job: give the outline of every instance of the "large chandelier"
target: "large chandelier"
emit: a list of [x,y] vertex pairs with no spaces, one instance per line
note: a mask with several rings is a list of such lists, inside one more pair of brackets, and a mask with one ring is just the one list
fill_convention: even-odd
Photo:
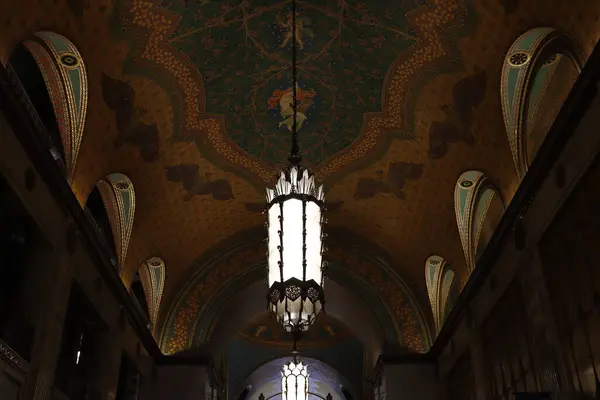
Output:
[[288,159],[291,165],[287,171],[283,171],[274,189],[267,189],[268,237],[268,279],[269,289],[267,298],[269,307],[287,332],[291,332],[296,339],[313,324],[324,306],[323,279],[323,224],[324,198],[323,187],[316,188],[314,176],[300,166],[301,158],[299,151],[297,136],[297,80],[296,45],[296,3],[292,0],[292,104],[293,114],[291,155]]
[[306,400],[308,395],[308,378],[309,378],[307,366],[302,363],[302,361],[298,361],[295,357],[292,361],[287,362],[283,367],[281,372],[282,378],[282,385],[281,400]]

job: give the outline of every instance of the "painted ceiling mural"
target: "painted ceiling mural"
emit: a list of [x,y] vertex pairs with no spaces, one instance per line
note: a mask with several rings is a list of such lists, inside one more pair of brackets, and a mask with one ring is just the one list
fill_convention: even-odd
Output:
[[[293,84],[297,87],[299,99],[299,133],[305,163],[315,167],[322,179],[338,173],[368,155],[373,156],[381,152],[381,143],[392,137],[408,140],[415,140],[413,112],[417,98],[410,95],[435,75],[457,67],[457,52],[442,31],[452,28],[452,35],[465,34],[474,14],[469,12],[468,0],[426,2],[422,0],[407,0],[395,6],[386,1],[314,0],[298,0],[297,46],[298,50],[298,82],[291,82],[291,13],[289,1],[244,0],[208,1],[171,1],[121,0],[114,19],[117,30],[125,26],[135,33],[128,38],[137,44],[128,58],[127,72],[149,74],[168,89],[174,104],[175,140],[195,142],[207,157],[252,180],[258,187],[271,178],[273,166],[285,162],[288,154],[291,113],[290,101]],[[431,133],[435,138],[431,156],[442,157],[446,142],[472,141],[465,118],[471,107],[482,100],[476,94],[459,110],[449,109],[450,129],[442,127]]]
[[[380,232],[386,249],[400,229],[410,229],[400,215],[411,211],[395,202],[412,199],[422,204],[422,195],[414,192],[415,186],[421,187],[429,164],[446,156],[453,145],[473,146],[476,140],[473,128],[474,111],[486,97],[488,76],[481,67],[465,71],[456,42],[474,29],[477,15],[471,0],[434,1],[408,0],[393,5],[386,1],[328,0],[298,0],[298,81],[291,82],[290,2],[258,0],[193,1],[171,0],[117,0],[111,18],[113,37],[128,44],[122,77],[105,75],[102,79],[104,100],[115,113],[118,134],[114,142],[115,149],[136,149],[145,163],[161,163],[169,205],[183,201],[180,213],[192,216],[179,221],[184,227],[196,219],[195,231],[206,229],[203,237],[208,239],[164,258],[168,260],[176,280],[183,279],[185,267],[225,237],[261,224],[262,192],[286,159],[289,151],[291,113],[289,102],[293,84],[299,92],[299,141],[305,162],[329,188],[328,205],[332,224],[372,237],[374,231]],[[434,101],[442,104],[440,113],[427,130],[417,130],[420,93],[437,77],[451,75],[450,98]],[[152,105],[136,97],[135,80],[143,76],[161,88],[169,99],[169,129],[146,118]],[[417,323],[395,328],[404,341],[411,340],[411,348],[423,350],[422,330]],[[380,160],[394,142],[406,143],[412,156]],[[420,265],[429,249],[424,249],[412,259],[396,258],[400,263]],[[406,276],[410,290],[423,278],[419,267]],[[183,162],[172,155],[194,147],[202,158],[186,156]],[[404,320],[399,301],[390,298],[388,306],[393,314]],[[427,300],[424,284],[417,284],[416,297]],[[399,211],[391,218],[378,215],[391,206]],[[446,213],[451,219],[451,187],[449,183]],[[167,296],[177,282],[167,279],[165,290]],[[365,171],[359,178],[340,180],[357,171]],[[364,170],[379,160],[377,170]],[[392,259],[407,251],[393,252]],[[247,188],[248,183],[256,189],[255,194]],[[161,130],[172,133],[165,139]],[[202,311],[204,303],[193,306]],[[374,216],[364,214],[378,209]],[[365,276],[379,273],[364,271]],[[404,280],[405,271],[397,271]],[[386,296],[395,296],[386,288]]]
[[[287,159],[292,118],[291,97],[292,93],[291,60],[292,35],[290,1],[215,1],[171,2],[166,9],[182,17],[169,42],[176,48],[186,54],[202,75],[207,100],[205,112],[224,115],[227,135],[243,150],[271,165],[275,165]],[[397,55],[416,43],[417,38],[407,22],[406,14],[420,6],[421,0],[405,0],[401,6],[390,7],[389,2],[317,1],[298,1],[296,43],[299,56],[298,71],[298,125],[305,162],[312,165],[319,164],[348,146],[359,137],[364,113],[380,111],[382,107],[381,90],[388,66],[393,63]]]
[[[296,85],[301,99],[299,132],[301,149],[306,163],[328,187],[328,202],[332,222],[369,237],[377,230],[387,239],[381,244],[386,248],[395,234],[397,222],[409,229],[400,214],[409,212],[405,206],[398,208],[396,202],[424,196],[413,191],[421,185],[431,161],[444,158],[453,145],[474,146],[473,115],[486,93],[487,76],[480,67],[465,72],[456,42],[475,28],[476,14],[471,0],[434,1],[408,0],[393,6],[384,1],[330,0],[299,0],[298,50],[299,70],[297,82],[291,83],[290,1],[179,1],[117,0],[110,18],[113,38],[127,47],[121,76],[103,74],[102,87],[103,98],[116,117],[115,150],[137,151],[143,162],[162,165],[162,183],[147,190],[165,189],[157,195],[174,205],[182,200],[179,213],[148,211],[158,218],[172,214],[172,224],[195,232],[207,228],[197,245],[166,255],[177,279],[199,254],[229,236],[262,223],[263,191],[287,157],[290,137],[289,101],[292,85]],[[450,72],[452,97],[431,104],[443,103],[442,111],[428,129],[416,131],[419,95],[431,81]],[[168,118],[153,122],[149,115],[157,104],[140,97],[138,87],[141,76],[160,87],[169,100],[158,108]],[[410,157],[381,158],[394,142],[403,144]],[[379,215],[365,216],[365,212],[392,208],[399,214],[382,220]],[[408,263],[420,264],[428,251],[424,251]],[[164,292],[168,293],[175,281],[167,278]],[[362,170],[360,178],[341,179]],[[422,276],[416,267],[411,282]],[[423,285],[420,296],[427,299]],[[377,170],[365,169],[377,163]],[[152,98],[165,98],[155,93]]]
[[[301,98],[300,145],[306,162],[326,186],[331,240],[337,227],[361,239],[368,238],[386,251],[394,273],[406,283],[423,309],[429,308],[422,268],[424,260],[433,252],[444,255],[463,283],[466,271],[455,219],[452,196],[457,176],[473,167],[486,172],[509,202],[515,187],[515,173],[501,112],[499,79],[507,49],[526,30],[543,23],[573,35],[588,54],[597,39],[597,7],[586,0],[573,0],[567,3],[550,0],[407,0],[400,2],[381,0],[299,0],[299,74],[297,82],[290,81],[289,0],[100,0],[96,2],[56,0],[51,7],[39,7],[38,0],[15,2],[7,23],[0,26],[0,56],[30,33],[49,26],[77,45],[87,69],[89,88],[85,130],[71,187],[82,204],[97,180],[116,170],[128,175],[136,188],[136,220],[132,229],[124,275],[130,277],[151,254],[165,259],[164,309],[169,309],[180,285],[198,265],[194,262],[218,247],[224,240],[262,225],[263,191],[286,158],[289,147],[289,89],[296,84]],[[205,270],[178,317],[176,348],[184,347],[196,320],[220,280],[240,274],[241,264],[226,263],[222,270]],[[356,275],[373,281],[402,332],[403,339],[421,348],[421,328],[400,298],[393,298],[398,284],[388,282],[380,267],[355,262]],[[243,257],[260,260],[251,253]]]

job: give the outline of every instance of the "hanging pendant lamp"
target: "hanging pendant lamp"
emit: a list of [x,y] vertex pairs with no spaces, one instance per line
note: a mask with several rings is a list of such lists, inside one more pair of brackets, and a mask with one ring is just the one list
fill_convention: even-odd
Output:
[[[266,212],[268,216],[268,281],[269,289],[267,297],[269,309],[273,312],[286,331],[294,334],[295,340],[315,322],[325,303],[323,288],[323,256],[324,194],[322,185],[317,188],[314,178],[307,169],[302,168],[297,135],[297,86],[296,11],[296,2],[292,0],[292,101],[293,117],[291,154],[289,158],[290,166],[286,171],[282,171],[274,189],[267,189],[266,204]],[[295,365],[291,370],[297,370]]]

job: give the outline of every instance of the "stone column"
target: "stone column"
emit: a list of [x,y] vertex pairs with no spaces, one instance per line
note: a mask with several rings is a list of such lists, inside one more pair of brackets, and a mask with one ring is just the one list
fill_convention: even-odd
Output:
[[58,357],[61,346],[63,327],[67,309],[74,268],[70,262],[65,249],[52,249],[48,245],[48,249],[44,248],[34,258],[35,264],[31,268],[35,269],[37,276],[44,284],[39,287],[40,293],[31,293],[31,298],[41,305],[37,319],[32,348],[32,355],[29,373],[19,393],[19,400],[45,400],[51,398],[54,375]]

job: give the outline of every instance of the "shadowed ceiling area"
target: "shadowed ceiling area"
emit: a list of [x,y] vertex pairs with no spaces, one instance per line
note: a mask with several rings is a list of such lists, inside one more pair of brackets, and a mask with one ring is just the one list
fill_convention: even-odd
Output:
[[[330,275],[332,317],[339,319],[373,353],[390,344],[412,352],[427,352],[440,319],[448,310],[442,302],[462,288],[530,162],[598,36],[600,3],[583,0],[531,0],[524,2],[501,0],[368,0],[298,0],[298,139],[305,164],[325,186]],[[266,292],[264,192],[286,162],[290,145],[291,47],[290,0],[97,0],[56,0],[51,8],[35,0],[15,2],[5,23],[0,25],[0,57],[7,64],[12,50],[22,42],[47,73],[42,77],[66,90],[49,90],[66,156],[69,184],[83,207],[91,191],[99,188],[108,216],[107,240],[114,242],[122,281],[128,288],[138,271],[151,310],[153,333],[165,353],[181,351],[211,340],[211,332],[238,332],[263,313]],[[249,312],[221,315],[241,292],[255,296],[240,307]],[[531,86],[523,85],[521,73],[538,77]],[[371,332],[359,326],[366,320],[373,321]],[[529,118],[528,131],[520,133],[524,118]],[[569,41],[569,47],[542,46]],[[352,322],[352,311],[365,317]],[[551,110],[538,117],[537,108]]]
[[[267,314],[263,315],[239,333],[239,337],[252,343],[268,346],[284,347],[288,349],[293,347],[293,342],[288,334],[272,315]],[[303,337],[299,347],[312,346],[316,347],[329,345],[347,340],[353,339],[352,335],[348,328],[339,321],[330,316],[322,316]]]

